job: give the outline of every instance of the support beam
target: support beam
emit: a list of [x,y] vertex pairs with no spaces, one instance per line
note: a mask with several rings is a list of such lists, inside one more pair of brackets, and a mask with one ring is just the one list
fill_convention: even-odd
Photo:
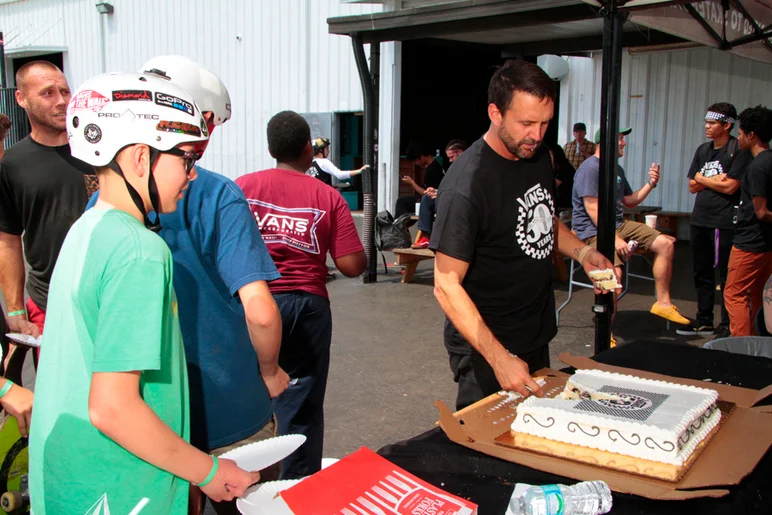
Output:
[[712,27],[699,13],[691,4],[687,4],[683,6],[687,11],[704,29],[716,42],[718,44],[720,49],[726,49],[727,42],[715,31]]
[[[619,0],[606,0],[603,6],[604,21],[601,97],[601,143],[600,162],[598,232],[597,249],[613,263],[615,250],[615,227],[616,211],[615,206],[616,168],[618,159],[619,107],[621,91],[622,38],[623,15],[618,9]],[[595,295],[595,304],[592,309],[595,314],[595,353],[608,349],[610,344],[611,321],[613,312],[613,295],[609,294]]]
[[[364,106],[363,149],[364,164],[371,166],[362,175],[363,201],[363,243],[367,260],[367,267],[362,277],[364,283],[377,282],[377,253],[375,248],[374,231],[375,211],[377,202],[374,176],[377,176],[377,166],[375,162],[374,147],[377,125],[373,124],[377,105],[374,100],[376,96],[373,79],[366,59],[362,37],[355,33],[352,37],[353,51],[363,93]],[[373,43],[377,47],[376,54],[379,62],[379,43]]]

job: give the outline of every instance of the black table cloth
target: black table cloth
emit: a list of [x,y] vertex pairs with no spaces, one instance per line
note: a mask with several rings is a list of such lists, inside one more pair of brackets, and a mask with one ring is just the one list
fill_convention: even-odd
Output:
[[[379,454],[419,477],[454,494],[478,503],[480,515],[504,515],[515,484],[520,482],[537,485],[557,483],[572,485],[576,480],[543,472],[483,454],[451,442],[440,429],[436,428],[409,440],[386,446],[380,450]],[[651,342],[635,342],[597,354],[594,359],[600,363],[649,371],[673,376],[718,382],[755,389],[760,389],[772,383],[772,360],[698,348],[691,346]],[[772,514],[772,453],[768,452],[751,474],[738,485],[728,487],[730,494],[719,499],[705,498],[682,501],[656,501],[629,494],[613,493],[613,515],[632,514],[666,515],[671,514]]]

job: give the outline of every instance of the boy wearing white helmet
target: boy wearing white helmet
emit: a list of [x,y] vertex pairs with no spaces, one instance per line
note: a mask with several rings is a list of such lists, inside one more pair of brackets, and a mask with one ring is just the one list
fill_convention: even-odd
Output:
[[[67,128],[73,156],[96,167],[101,193],[100,201],[74,224],[65,239],[51,280],[45,341],[36,383],[35,418],[30,437],[30,497],[34,514],[97,513],[187,514],[188,508],[188,482],[197,483],[211,497],[225,501],[241,495],[260,475],[240,470],[233,461],[214,458],[188,444],[189,422],[187,375],[172,281],[172,256],[163,240],[147,228],[156,229],[159,221],[151,221],[148,212],[173,212],[190,181],[196,177],[192,166],[200,156],[193,149],[207,140],[209,132],[195,103],[184,91],[155,76],[136,74],[108,74],[89,79],[72,98],[67,110]],[[148,101],[160,94],[172,96],[190,108],[185,110]]]
[[[277,365],[281,337],[281,316],[266,282],[280,278],[243,194],[236,184],[228,178],[196,166],[197,178],[188,188],[176,211],[160,216],[160,235],[170,247],[174,264],[174,287],[179,300],[179,316],[190,380],[191,444],[216,456],[234,447],[262,440],[277,435],[270,398],[279,395],[287,386],[290,377]],[[231,117],[230,98],[226,87],[214,73],[183,55],[156,56],[144,64],[140,70],[165,78],[188,93],[202,112],[209,134]],[[153,99],[155,103],[184,110],[187,107],[168,95]],[[239,513],[234,503],[215,503],[211,507],[219,513]],[[192,495],[191,513],[200,513],[200,495]],[[278,467],[261,472],[264,479],[278,478]],[[197,144],[197,151],[204,151],[208,140]]]

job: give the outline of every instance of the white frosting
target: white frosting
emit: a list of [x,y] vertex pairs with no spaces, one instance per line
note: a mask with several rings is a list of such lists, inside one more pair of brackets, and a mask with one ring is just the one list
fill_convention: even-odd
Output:
[[641,378],[596,370],[580,370],[568,380],[563,395],[575,387],[591,396],[585,400],[554,399],[530,397],[518,406],[516,418],[512,425],[512,430],[558,441],[681,466],[698,445],[720,421],[721,412],[714,406],[719,394],[713,390]]

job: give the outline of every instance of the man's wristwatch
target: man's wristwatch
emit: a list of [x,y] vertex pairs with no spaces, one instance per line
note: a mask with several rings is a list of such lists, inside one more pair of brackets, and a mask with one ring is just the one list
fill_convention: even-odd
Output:
[[656,184],[653,184],[650,179],[648,182],[648,183],[652,189],[656,188]]

